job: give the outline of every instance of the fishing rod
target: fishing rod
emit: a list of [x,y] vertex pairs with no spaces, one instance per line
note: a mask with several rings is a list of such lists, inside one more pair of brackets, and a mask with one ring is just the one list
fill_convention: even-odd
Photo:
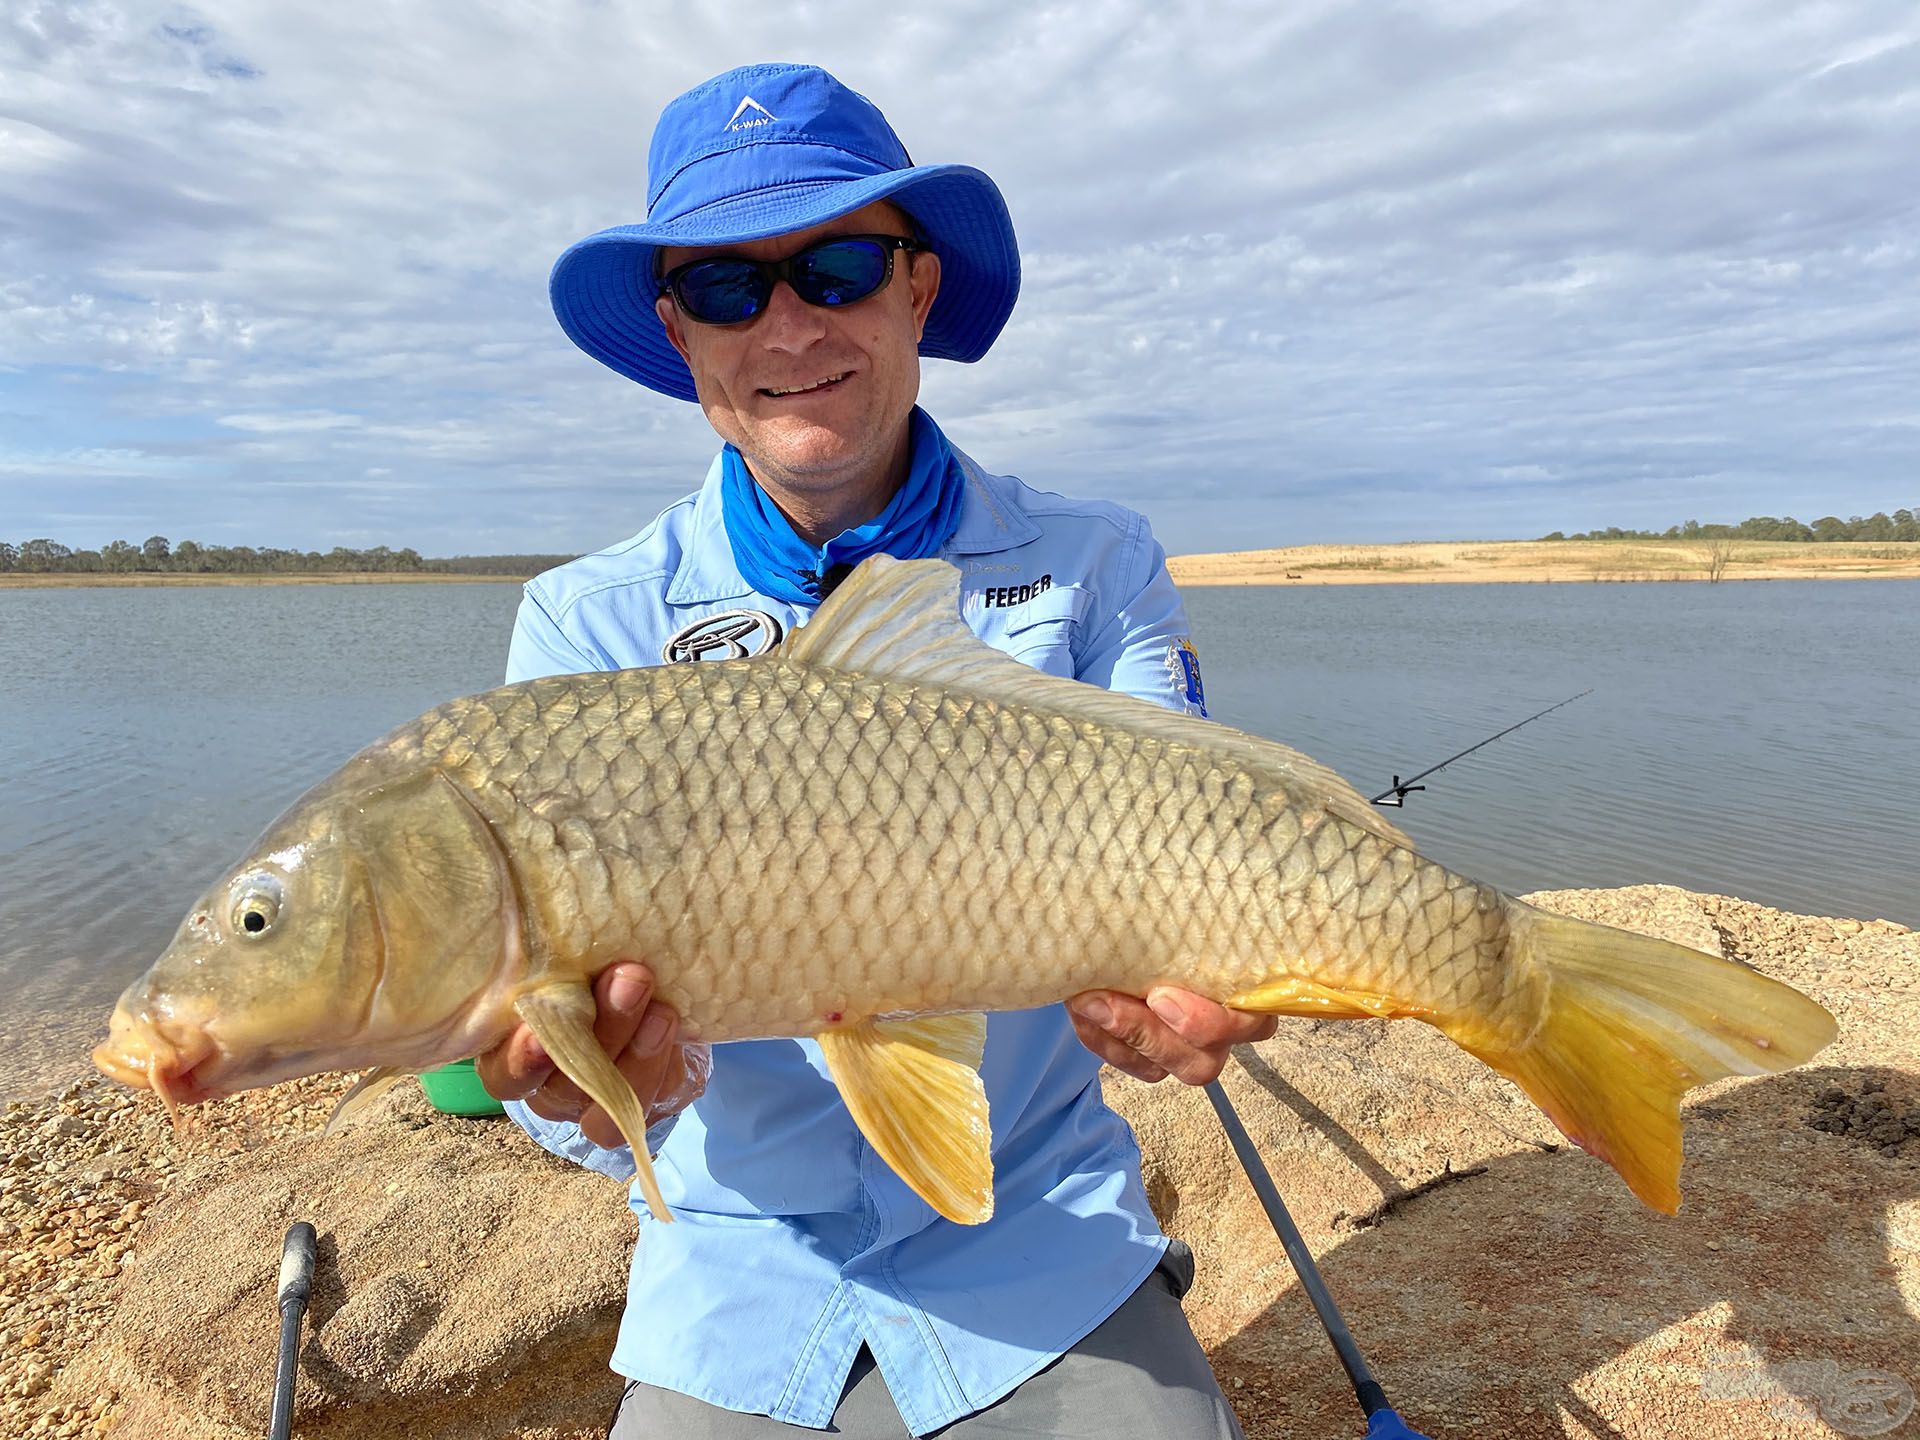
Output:
[[1404,781],[1396,773],[1389,789],[1372,798],[1369,803],[1384,807],[1401,807],[1407,794],[1428,788],[1414,783],[1518,729],[1592,692],[1591,688],[1548,707],[1498,732]]
[[1275,1183],[1217,1078],[1203,1087],[1236,1154],[1283,1245],[1285,1251],[1348,1376],[1368,1425],[1367,1440],[1427,1440],[1420,1432],[1412,1430],[1392,1406],[1359,1349]]
[[[1306,1242],[1287,1209],[1278,1188],[1217,1078],[1203,1087],[1228,1138],[1348,1376],[1368,1425],[1367,1440],[1426,1440],[1423,1435],[1411,1429],[1390,1403],[1367,1363],[1329,1290]],[[1396,773],[1391,787],[1370,802],[1376,805],[1401,807],[1407,794],[1427,788],[1414,783],[1537,719],[1592,692],[1591,688],[1529,716],[1404,781]]]
[[281,1324],[270,1425],[269,1440],[289,1440],[298,1364],[298,1346],[301,1323],[308,1304],[315,1261],[316,1233],[312,1224],[300,1220],[289,1229],[284,1241],[277,1296]]

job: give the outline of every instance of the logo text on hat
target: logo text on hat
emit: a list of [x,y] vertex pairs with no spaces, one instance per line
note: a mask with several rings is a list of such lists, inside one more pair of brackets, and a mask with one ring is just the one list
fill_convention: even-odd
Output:
[[[723,129],[727,131],[737,131],[773,123],[777,118],[749,94],[741,100]],[[758,114],[748,114],[749,110]]]

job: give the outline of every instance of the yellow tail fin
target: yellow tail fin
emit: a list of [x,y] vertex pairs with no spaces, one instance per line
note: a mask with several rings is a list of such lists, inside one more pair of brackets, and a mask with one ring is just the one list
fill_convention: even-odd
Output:
[[1518,1083],[1568,1137],[1611,1164],[1645,1203],[1670,1215],[1678,1210],[1681,1149],[1679,1101],[1687,1089],[1728,1075],[1779,1072],[1810,1059],[1835,1036],[1835,1020],[1825,1009],[1797,991],[1740,965],[1669,942],[1547,913],[1510,898],[1511,960],[1547,977],[1545,1012],[1532,1037],[1512,1053],[1467,1047],[1486,1063]]

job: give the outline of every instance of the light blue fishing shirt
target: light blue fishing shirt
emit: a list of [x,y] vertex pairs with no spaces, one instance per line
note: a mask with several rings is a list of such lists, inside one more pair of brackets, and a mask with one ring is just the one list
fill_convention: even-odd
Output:
[[[996,1210],[989,1223],[967,1228],[942,1219],[875,1155],[846,1112],[814,1041],[782,1039],[717,1045],[705,1096],[649,1136],[662,1189],[678,1223],[654,1223],[636,1189],[628,1193],[640,1225],[613,1368],[629,1378],[801,1426],[826,1428],[861,1345],[869,1346],[905,1423],[920,1436],[992,1404],[1069,1349],[1115,1310],[1154,1268],[1167,1244],[1145,1198],[1134,1137],[1101,1098],[1098,1060],[1077,1041],[1062,1006],[990,1015],[982,1074],[990,1103]],[[961,614],[982,640],[1035,667],[1204,715],[1200,676],[1182,605],[1144,518],[1112,503],[1069,500],[984,471],[956,451],[968,481],[959,524],[941,554],[962,570]],[[527,584],[512,640],[507,680],[756,653],[808,612],[756,593],[737,568],[723,526],[719,461],[702,486],[629,541],[548,572]],[[597,1148],[573,1125],[547,1122],[512,1104],[512,1116],[547,1149],[622,1179],[634,1173],[630,1151]]]

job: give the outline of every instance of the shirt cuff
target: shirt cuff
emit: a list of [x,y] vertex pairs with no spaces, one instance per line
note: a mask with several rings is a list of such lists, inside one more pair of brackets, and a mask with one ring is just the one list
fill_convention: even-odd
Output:
[[[638,1171],[631,1149],[625,1145],[612,1148],[601,1147],[587,1138],[576,1123],[546,1120],[532,1113],[522,1101],[502,1102],[505,1113],[543,1148],[558,1156],[617,1180],[630,1181]],[[678,1116],[668,1116],[649,1128],[646,1138],[649,1154],[657,1154],[674,1127]]]

